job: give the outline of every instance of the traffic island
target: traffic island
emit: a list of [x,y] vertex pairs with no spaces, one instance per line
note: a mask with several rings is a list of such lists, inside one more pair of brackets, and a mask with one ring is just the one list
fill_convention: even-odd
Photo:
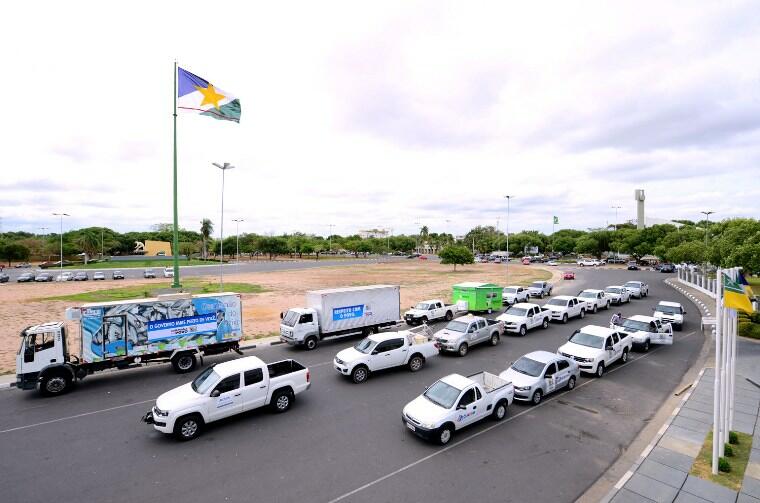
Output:
[[747,466],[752,448],[753,436],[739,432],[731,432],[731,438],[736,440],[736,443],[727,444],[725,448],[725,456],[720,458],[718,474],[712,475],[712,457],[713,439],[712,431],[710,431],[701,449],[690,470],[690,474],[709,481],[719,484],[736,491],[740,489]]

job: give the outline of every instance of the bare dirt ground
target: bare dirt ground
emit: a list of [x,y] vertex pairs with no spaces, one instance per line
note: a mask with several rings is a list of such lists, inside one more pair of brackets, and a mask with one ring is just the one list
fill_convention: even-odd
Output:
[[[265,288],[267,292],[243,295],[243,317],[244,339],[251,339],[279,334],[279,313],[291,307],[302,306],[305,301],[305,291],[317,289],[375,284],[392,284],[401,286],[401,309],[428,298],[450,300],[452,284],[468,281],[490,282],[503,285],[506,281],[506,267],[498,264],[475,264],[453,270],[452,266],[431,262],[411,261],[379,264],[374,263],[358,266],[335,266],[301,270],[262,272],[225,275],[226,281],[258,284]],[[76,304],[68,301],[41,300],[48,297],[142,284],[156,287],[160,280],[148,281],[135,279],[117,282],[57,283],[25,284],[5,283],[0,286],[0,374],[15,372],[15,358],[20,344],[19,333],[27,326],[51,321],[64,320],[65,309]],[[535,266],[509,264],[510,284],[525,284],[537,279],[558,279],[559,271],[548,271]],[[69,322],[69,351],[79,354],[79,333],[74,322]]]

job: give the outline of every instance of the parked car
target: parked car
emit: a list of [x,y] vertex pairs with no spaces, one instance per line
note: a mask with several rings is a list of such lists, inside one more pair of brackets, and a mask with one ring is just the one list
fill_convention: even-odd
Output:
[[611,302],[603,290],[593,289],[586,289],[578,293],[579,300],[586,303],[586,311],[596,313],[600,309],[609,309]]
[[424,255],[420,255],[419,258],[419,260],[428,260],[428,257]]
[[361,340],[354,347],[341,350],[334,358],[334,367],[341,375],[348,376],[357,384],[366,381],[370,374],[380,370],[396,367],[407,366],[411,372],[416,372],[422,369],[427,359],[438,355],[438,343],[423,335],[416,335],[410,331],[402,331],[379,334],[373,334]]
[[530,265],[531,263],[531,259],[526,257],[523,257],[521,261],[523,265]]
[[508,286],[503,289],[502,296],[504,305],[510,305],[521,302],[527,302],[528,298],[528,292],[526,288],[519,286]]
[[620,333],[618,330],[594,325],[587,325],[573,333],[566,344],[558,348],[558,353],[565,357],[573,359],[579,364],[580,371],[602,377],[606,369],[619,360],[623,363],[627,362],[632,345],[632,339],[624,332]]
[[554,260],[550,260],[545,264],[548,266],[557,266],[560,264],[556,261]]
[[93,281],[98,280],[105,280],[105,274],[101,271],[97,271],[93,273]]
[[546,281],[534,281],[527,289],[529,297],[535,297],[542,298],[545,296],[551,296],[553,288],[552,284]]
[[89,276],[86,272],[82,271],[75,273],[73,281],[85,281],[89,280]]
[[674,265],[669,263],[665,263],[667,264],[662,264],[658,270],[662,273],[672,273],[676,272],[676,269]]
[[174,271],[173,267],[165,267],[163,270],[163,277],[166,278],[173,278],[174,276]]
[[154,271],[152,268],[148,268],[144,270],[143,276],[145,279],[152,278],[156,278],[156,276]]
[[576,262],[578,266],[583,267],[591,266],[593,267],[603,265],[603,263],[596,259],[592,259],[584,258],[582,259],[581,259]]
[[505,331],[519,334],[521,336],[525,336],[528,330],[538,327],[548,329],[551,311],[533,303],[518,303],[508,308],[506,312],[498,316],[496,319],[504,323]]
[[629,261],[627,264],[627,270],[640,270],[640,268],[637,263],[636,261]]
[[32,273],[23,273],[17,277],[17,281],[18,283],[25,282],[33,282],[35,278],[34,274]]
[[500,379],[514,383],[514,400],[529,401],[535,405],[541,402],[543,397],[557,390],[566,388],[570,390],[574,389],[577,381],[580,377],[580,370],[578,364],[572,359],[553,353],[545,351],[534,351],[523,356],[511,364],[509,368],[499,374]]
[[68,271],[62,273],[57,276],[56,277],[56,281],[73,281],[74,277],[74,273]]
[[673,331],[671,323],[663,323],[660,319],[648,316],[638,315],[634,315],[629,318],[625,318],[619,321],[613,328],[617,329],[629,335],[633,346],[642,351],[647,352],[652,344],[673,345]]
[[639,281],[628,281],[623,286],[628,290],[632,297],[640,299],[648,295],[648,286],[646,283]]
[[449,322],[445,328],[435,333],[434,339],[439,343],[439,352],[455,352],[462,357],[468,353],[470,347],[484,342],[488,342],[493,346],[497,345],[504,330],[504,324],[500,322],[472,315],[468,315],[456,319]]
[[256,356],[248,356],[206,367],[192,382],[173,389],[159,396],[154,407],[142,419],[162,433],[173,434],[180,440],[190,440],[198,436],[205,425],[227,417],[269,405],[275,413],[288,411],[298,394],[310,388],[310,374],[308,369],[294,360],[287,360],[266,364]]
[[16,268],[31,268],[31,264],[27,262],[22,262],[24,263],[19,263],[14,266]]
[[460,312],[460,307],[456,304],[445,304],[441,299],[431,299],[419,303],[404,313],[404,319],[408,325],[417,325],[441,319],[448,321],[452,320],[454,315]]
[[611,303],[619,305],[630,302],[630,293],[626,287],[618,285],[613,285],[605,287],[604,291],[606,296],[610,299]]
[[665,323],[669,323],[673,326],[674,330],[681,331],[685,322],[684,316],[686,312],[680,303],[667,301],[660,301],[654,309],[653,317],[660,319]]
[[51,282],[55,279],[51,273],[43,272],[38,274],[34,277],[34,281],[37,282]]
[[112,279],[115,280],[121,280],[125,279],[125,277],[121,270],[117,270],[112,272]]
[[567,271],[563,273],[563,280],[573,280],[575,279],[575,275],[574,272],[570,271]]
[[457,374],[451,374],[438,380],[426,389],[424,393],[407,404],[402,411],[402,420],[407,428],[422,438],[443,445],[449,443],[455,431],[472,424],[489,416],[493,417],[497,422],[506,416],[507,408],[514,400],[514,391],[512,383],[487,372],[481,372],[467,377]]
[[551,320],[561,321],[563,323],[567,323],[569,319],[577,316],[584,319],[586,312],[586,303],[576,297],[568,296],[557,296],[546,303],[543,307],[549,311],[551,315]]
[[5,273],[0,271],[0,283],[5,283],[9,282],[10,277],[9,275]]

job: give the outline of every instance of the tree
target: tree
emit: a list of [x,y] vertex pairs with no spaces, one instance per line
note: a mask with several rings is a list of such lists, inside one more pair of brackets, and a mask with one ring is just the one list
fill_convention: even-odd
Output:
[[205,261],[207,258],[207,245],[214,228],[213,222],[209,218],[204,218],[201,222],[201,226],[200,231],[202,239],[202,244],[203,246],[202,251],[202,256]]
[[10,268],[12,260],[23,261],[28,259],[30,255],[30,249],[23,245],[18,243],[9,243],[4,245],[0,245],[0,258],[7,260]]
[[186,256],[187,260],[189,261],[192,255],[197,252],[198,248],[197,243],[189,242],[179,242],[179,253]]
[[465,247],[456,245],[445,246],[439,253],[439,256],[442,264],[453,264],[456,272],[456,264],[472,264],[474,261],[474,257],[471,251]]
[[88,230],[82,230],[75,240],[76,245],[78,245],[84,254],[84,263],[87,264],[89,256],[94,255],[100,248],[100,236],[95,234],[95,232]]
[[259,244],[259,247],[262,252],[268,254],[271,261],[274,255],[288,253],[288,244],[286,239],[281,237],[262,237]]

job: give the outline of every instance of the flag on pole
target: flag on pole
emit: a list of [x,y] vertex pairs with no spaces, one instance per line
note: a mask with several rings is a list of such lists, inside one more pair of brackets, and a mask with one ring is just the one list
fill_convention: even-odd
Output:
[[743,285],[745,291],[748,296],[752,297],[754,294],[753,290],[742,273],[741,271],[737,271],[738,275],[737,280],[740,285]]
[[557,225],[558,223],[559,225],[559,220],[557,216],[553,216],[553,224]]
[[177,109],[191,113],[195,113],[212,117],[216,119],[232,121],[239,123],[241,114],[241,105],[239,99],[216,87],[206,80],[183,69],[178,67],[177,94]]
[[723,278],[724,301],[723,303],[724,307],[744,311],[748,313],[752,313],[753,309],[749,298],[743,287],[740,283],[734,281],[724,273]]

